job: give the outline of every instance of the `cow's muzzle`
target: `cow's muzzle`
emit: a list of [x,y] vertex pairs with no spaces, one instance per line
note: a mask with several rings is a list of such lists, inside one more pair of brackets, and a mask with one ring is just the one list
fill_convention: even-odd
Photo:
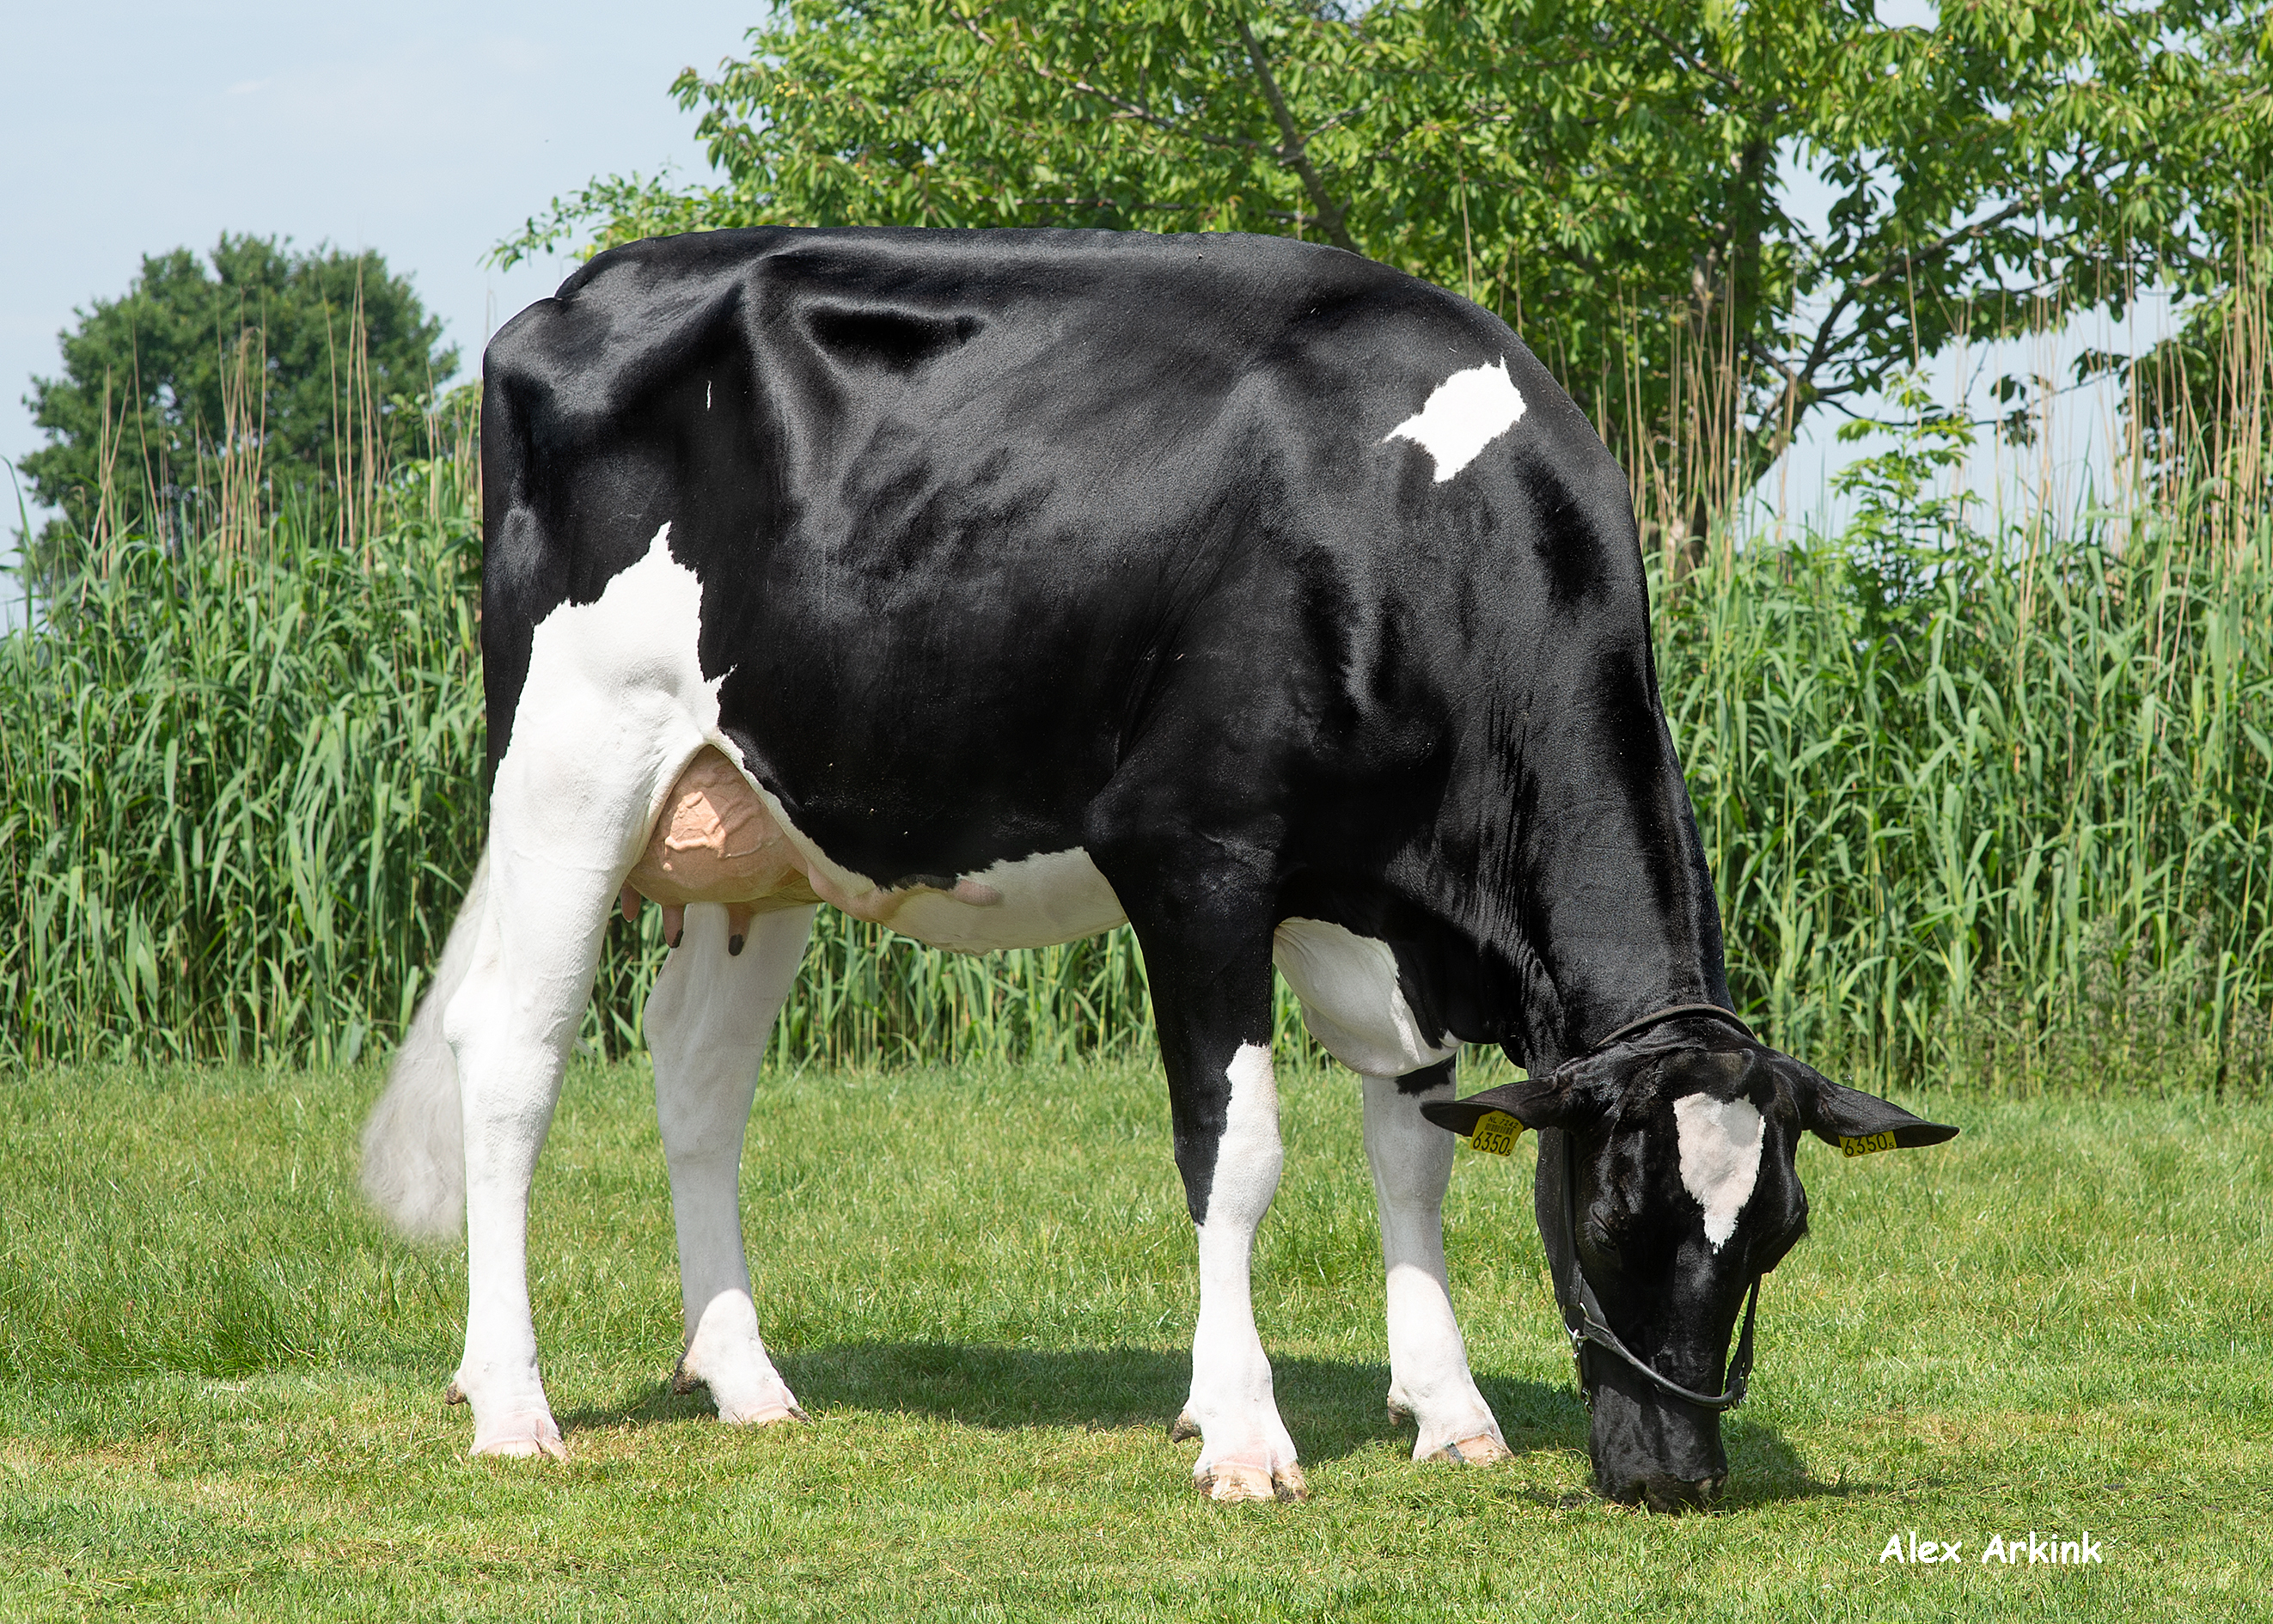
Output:
[[1621,1503],[1644,1506],[1659,1515],[1676,1515],[1684,1512],[1708,1509],[1719,1500],[1728,1480],[1724,1471],[1693,1481],[1663,1474],[1646,1475],[1616,1486],[1604,1482],[1600,1485],[1606,1497]]

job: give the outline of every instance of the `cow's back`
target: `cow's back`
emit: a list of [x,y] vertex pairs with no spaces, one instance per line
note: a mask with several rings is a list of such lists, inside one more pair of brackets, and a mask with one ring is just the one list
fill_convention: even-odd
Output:
[[[1035,854],[1097,847],[1133,819],[1175,818],[1277,864],[1300,911],[1448,916],[1464,941],[1488,936],[1507,907],[1454,869],[1508,863],[1537,692],[1571,692],[1622,661],[1647,677],[1647,625],[1624,479],[1578,411],[1504,326],[1463,300],[1351,254],[1280,239],[1085,233],[756,230],[660,240],[604,254],[498,335],[488,357],[488,644],[493,751],[507,739],[532,627],[561,602],[589,602],[668,526],[670,554],[701,581],[701,669],[719,685],[720,726],[797,827],[847,867],[884,884],[940,884]],[[1505,426],[1469,445],[1433,397],[1464,378]],[[1658,729],[1653,683],[1620,705]]]

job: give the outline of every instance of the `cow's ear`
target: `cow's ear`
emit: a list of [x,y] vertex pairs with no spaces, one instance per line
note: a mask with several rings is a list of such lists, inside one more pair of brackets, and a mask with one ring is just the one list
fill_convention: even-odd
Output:
[[1849,1156],[1884,1150],[1922,1147],[1944,1142],[1959,1134],[1958,1127],[1927,1121],[1881,1098],[1839,1084],[1810,1072],[1800,1094],[1802,1124],[1826,1142],[1837,1146]]
[[1551,1074],[1505,1084],[1459,1100],[1423,1103],[1421,1112],[1433,1123],[1461,1136],[1470,1135],[1483,1119],[1493,1112],[1504,1113],[1530,1129],[1552,1128],[1578,1129],[1599,1117],[1599,1104],[1567,1078]]

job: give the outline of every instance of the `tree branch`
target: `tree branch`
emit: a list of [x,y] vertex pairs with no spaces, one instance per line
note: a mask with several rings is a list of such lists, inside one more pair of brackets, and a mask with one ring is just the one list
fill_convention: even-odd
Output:
[[[1892,261],[1860,279],[1849,280],[1820,320],[1803,365],[1787,372],[1787,390],[1793,395],[1792,427],[1796,430],[1800,416],[1813,405],[1827,401],[1844,389],[1818,388],[1814,381],[1817,371],[1852,339],[1835,340],[1834,335],[1839,321],[1864,295],[1894,275],[1897,268]],[[1952,229],[1929,243],[1912,250],[1903,257],[1902,270],[1940,256],[1967,238],[1977,238],[2042,202],[2041,192],[2032,191],[1985,219]],[[1828,273],[1836,274],[1836,266],[1828,268]]]
[[1347,232],[1343,209],[1335,203],[1307,153],[1307,145],[1293,118],[1261,48],[1243,17],[1236,26],[1281,133],[1282,145],[1278,153],[1281,161],[1294,168],[1302,181],[1319,219],[1334,244],[1354,253],[1361,251]]
[[[1267,152],[1264,144],[1243,138],[1219,136],[1158,115],[1144,105],[1112,93],[1077,76],[1060,74],[1043,65],[1029,53],[1019,51],[1020,61],[1031,71],[1046,81],[1098,98],[1119,110],[1124,116],[1173,135],[1189,137],[1212,146],[1251,152]],[[969,33],[991,50],[1010,50],[979,26],[974,19],[958,14],[957,19]]]
[[1675,40],[1645,19],[1636,25],[1661,43],[1673,57],[1677,65],[1705,74],[1738,98],[1745,96],[1745,88],[1741,83],[1699,58],[1684,59],[1684,50]]

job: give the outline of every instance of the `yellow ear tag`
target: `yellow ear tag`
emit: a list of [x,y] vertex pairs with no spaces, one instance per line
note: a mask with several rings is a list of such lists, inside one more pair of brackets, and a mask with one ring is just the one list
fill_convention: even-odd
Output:
[[1523,1125],[1510,1114],[1493,1110],[1482,1117],[1471,1133],[1469,1141],[1473,1149],[1489,1154],[1504,1156],[1512,1154],[1517,1139],[1524,1130]]
[[1894,1133],[1889,1131],[1876,1134],[1860,1137],[1842,1135],[1839,1141],[1843,1156],[1850,1157],[1897,1149]]

